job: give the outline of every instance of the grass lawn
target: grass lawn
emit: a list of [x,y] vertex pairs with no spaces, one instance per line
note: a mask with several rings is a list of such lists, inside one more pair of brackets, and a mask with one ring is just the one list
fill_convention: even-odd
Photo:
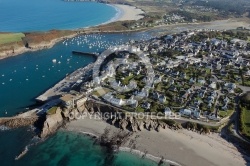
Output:
[[132,75],[130,76],[128,76],[124,78],[125,79],[121,81],[123,85],[128,85],[130,80],[135,77]]
[[241,118],[241,130],[242,134],[243,134],[249,138],[250,138],[250,110],[248,110],[244,107],[242,107]]
[[92,92],[92,95],[94,95],[98,97],[102,96],[109,92],[110,92],[110,90],[106,88],[102,88],[97,90],[96,90]]
[[136,112],[144,112],[144,109],[139,106],[139,107],[136,108]]
[[159,83],[156,88],[157,91],[162,91],[164,86],[162,83]]
[[220,111],[218,112],[219,116],[223,118],[229,116],[233,113],[234,110],[230,110],[226,111]]
[[122,99],[125,99],[127,97],[125,95],[119,94],[115,97]]
[[58,107],[54,107],[50,108],[47,112],[47,114],[51,115],[56,113],[56,111]]
[[206,74],[210,74],[210,69],[206,68],[205,71],[206,69]]
[[21,38],[25,36],[23,33],[7,33],[5,34],[0,34],[0,44],[5,44],[13,42],[18,42],[23,40]]
[[245,81],[244,83],[245,85],[243,86],[250,86],[250,81]]

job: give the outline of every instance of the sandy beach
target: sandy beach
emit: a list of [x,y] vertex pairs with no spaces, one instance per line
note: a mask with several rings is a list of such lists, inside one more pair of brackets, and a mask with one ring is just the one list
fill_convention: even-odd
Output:
[[140,9],[133,6],[125,5],[116,4],[112,4],[112,6],[113,6],[119,10],[120,10],[118,14],[118,18],[114,20],[117,21],[134,20],[138,20],[144,17],[145,16],[139,15],[141,14],[145,14],[143,13],[145,12]]
[[[134,133],[121,149],[127,151],[130,149],[123,147],[129,147],[130,140],[135,140],[136,147],[132,152],[136,153],[147,152],[148,156],[150,154],[157,157],[164,157],[164,159],[173,161],[181,165],[192,166],[196,165],[209,166],[213,166],[217,165],[224,166],[243,166],[247,165],[246,161],[244,160],[242,155],[233,144],[229,143],[217,134],[201,135],[197,133],[191,131],[185,130],[173,131],[169,129],[164,129],[159,132],[153,131],[149,131],[145,130],[140,132]],[[120,129],[110,125],[102,120],[86,119],[83,119],[71,122],[67,126],[67,130],[72,131],[87,133],[91,133],[95,135],[99,136],[103,133],[105,128],[109,129],[113,132],[119,132]]]

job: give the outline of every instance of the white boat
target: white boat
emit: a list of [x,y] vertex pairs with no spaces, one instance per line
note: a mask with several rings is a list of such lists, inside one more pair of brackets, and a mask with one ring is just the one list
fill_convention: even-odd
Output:
[[52,62],[55,63],[56,63],[56,59],[53,59]]
[[58,63],[59,64],[61,64],[60,60]]

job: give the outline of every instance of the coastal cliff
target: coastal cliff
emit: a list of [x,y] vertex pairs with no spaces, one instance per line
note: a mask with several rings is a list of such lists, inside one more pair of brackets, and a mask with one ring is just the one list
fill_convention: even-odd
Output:
[[48,114],[46,115],[46,119],[43,125],[43,126],[40,136],[42,138],[44,138],[56,132],[56,131],[63,123],[62,111],[60,107],[58,107],[55,113],[56,114]]
[[29,51],[34,51],[47,48],[51,48],[53,45],[62,40],[65,38],[69,38],[73,37],[78,34],[74,31],[66,30],[50,30],[52,31],[44,32],[40,32],[24,33],[24,35],[26,36],[22,37],[21,41],[16,42],[12,42],[3,44],[0,44],[0,59],[2,59],[8,57],[13,56]]
[[132,115],[134,114],[126,114],[122,112],[121,113],[118,109],[114,107],[110,107],[103,105],[99,103],[95,103],[92,101],[87,101],[85,105],[86,109],[89,113],[90,115],[94,116],[94,114],[110,113],[111,117],[102,119],[112,125],[116,127],[125,131],[138,132],[145,130],[150,131],[155,131],[159,132],[162,130],[169,129],[174,130],[185,129],[202,134],[209,134],[212,130],[206,126],[204,125],[198,124],[191,122],[186,122],[180,123],[174,120],[168,119],[155,119],[154,115],[152,118],[137,118],[139,117]]

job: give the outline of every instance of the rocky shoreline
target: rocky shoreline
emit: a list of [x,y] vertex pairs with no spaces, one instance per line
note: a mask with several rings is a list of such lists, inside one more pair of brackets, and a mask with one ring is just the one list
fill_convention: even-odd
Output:
[[[46,49],[52,48],[54,45],[63,40],[67,38],[72,38],[78,35],[77,33],[75,34],[73,34],[65,36],[50,40],[51,41],[45,41],[38,43],[30,44],[29,47],[27,47],[24,45],[21,46],[17,48],[13,48],[5,50],[0,52],[0,60],[3,59],[18,55],[23,53],[36,51]],[[10,42],[10,48],[12,44]]]
[[[102,139],[108,141],[107,147],[110,147],[114,152],[125,151],[143,157],[148,158],[157,162],[166,161],[171,164],[171,161],[178,164],[175,165],[201,165],[205,166],[214,165],[233,165],[239,163],[236,165],[243,165],[244,161],[241,156],[241,155],[233,145],[222,138],[217,133],[203,134],[184,129],[174,130],[167,127],[159,131],[143,129],[142,131],[134,132],[127,129],[125,130],[120,129],[119,126],[115,126],[101,119],[86,118],[82,119],[74,120],[67,124],[64,130],[74,132],[82,133],[90,136],[97,140],[104,135],[109,135],[108,139]],[[120,132],[124,137],[127,133],[129,136],[123,139],[116,139]],[[114,146],[110,146],[110,142],[114,142]],[[217,159],[223,159],[222,162]],[[191,159],[195,158],[195,160]]]
[[[102,126],[96,134],[95,131],[98,127],[95,119],[86,119],[78,120],[70,118],[70,112],[74,111],[74,114],[81,113],[79,114],[86,113],[98,117],[99,113],[103,111],[106,112],[110,112],[114,113],[118,110],[97,104],[91,101],[84,104],[85,108],[81,111],[77,109],[67,110],[62,107],[58,107],[55,112],[51,114],[49,113],[46,114],[33,121],[27,121],[27,118],[34,114],[34,112],[27,112],[14,117],[12,120],[3,120],[3,118],[0,119],[0,125],[8,125],[8,127],[15,128],[21,126],[34,125],[38,132],[37,134],[43,141],[59,129],[65,127],[68,131],[68,127],[80,123],[81,126],[77,127],[84,130],[77,130],[73,129],[73,131],[81,132],[97,139],[98,143],[103,146],[109,149],[110,155],[116,152],[121,151],[125,151],[133,153],[138,155],[142,157],[146,157],[155,161],[159,163],[164,162],[170,163],[172,165],[180,165],[175,158],[168,158],[171,160],[166,160],[165,157],[154,157],[162,155],[157,154],[145,151],[140,148],[138,150],[138,145],[143,146],[140,144],[138,144],[137,139],[141,139],[143,134],[148,133],[152,133],[152,137],[156,133],[161,135],[166,132],[184,132],[192,129],[192,133],[197,134],[205,138],[209,138],[211,134],[207,135],[203,135],[207,133],[211,133],[203,129],[192,126],[194,124],[183,124],[175,123],[169,120],[167,121],[161,121],[153,119],[138,119],[133,116],[124,116],[122,113],[120,114],[122,118],[117,119],[112,117],[105,119],[100,118],[100,122]],[[17,157],[18,159],[24,156],[28,151],[24,149]],[[112,131],[107,128],[103,130],[104,126],[112,126]],[[85,123],[89,123],[89,127],[85,125],[82,126],[81,122]],[[188,130],[182,130],[186,128]],[[156,136],[159,138],[162,136]],[[93,128],[93,131],[90,129]]]

